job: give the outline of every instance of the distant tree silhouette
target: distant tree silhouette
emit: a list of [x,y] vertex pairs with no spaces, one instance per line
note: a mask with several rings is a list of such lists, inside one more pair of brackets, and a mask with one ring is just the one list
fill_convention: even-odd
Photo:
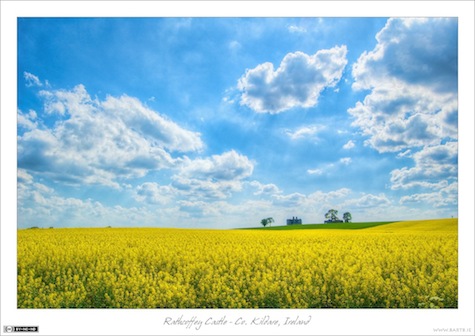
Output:
[[268,225],[270,225],[273,221],[274,223],[274,219],[271,217],[267,218],[261,220],[261,224],[265,227]]
[[331,209],[325,214],[325,218],[329,219],[331,221],[335,221],[339,220],[337,216],[339,210]]
[[352,219],[351,213],[347,212],[346,211],[343,215],[343,218],[346,223],[350,222]]

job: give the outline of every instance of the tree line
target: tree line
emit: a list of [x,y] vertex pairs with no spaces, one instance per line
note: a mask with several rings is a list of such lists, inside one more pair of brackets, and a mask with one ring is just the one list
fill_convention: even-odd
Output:
[[330,209],[325,215],[326,220],[325,223],[339,222],[343,222],[343,221],[347,223],[351,221],[352,220],[352,216],[350,212],[345,212],[343,215],[343,220],[340,220],[338,216],[338,210],[332,209]]
[[[326,221],[325,219],[325,223],[345,222],[346,223],[350,222],[352,220],[352,216],[350,212],[345,212],[343,215],[343,220],[340,220],[338,216],[338,210],[334,209],[330,209],[325,215]],[[268,217],[261,220],[261,224],[265,227],[275,222],[273,218],[272,217]]]

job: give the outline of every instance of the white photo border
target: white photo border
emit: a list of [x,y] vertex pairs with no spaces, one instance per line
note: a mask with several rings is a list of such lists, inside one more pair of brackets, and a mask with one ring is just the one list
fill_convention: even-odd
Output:
[[[1,1],[1,294],[1,333],[5,333],[4,326],[40,326],[37,335],[287,335],[429,335],[462,334],[439,331],[435,328],[454,329],[458,328],[471,329],[466,335],[474,334],[474,205],[474,63],[474,3],[470,1],[244,1],[70,1]],[[18,17],[58,17],[300,17],[370,17],[445,16],[458,17],[459,27],[459,308],[438,310],[364,309],[335,310],[319,309],[260,309],[256,310],[242,309],[60,309],[16,309],[16,173],[16,145],[17,87],[16,26]],[[282,320],[298,317],[302,320],[311,320],[309,324],[295,327],[251,326],[242,326],[234,324],[241,318],[248,320],[266,317]],[[187,325],[167,325],[166,318],[186,320],[194,319],[203,321],[203,326],[198,329]],[[209,326],[204,325],[210,319],[218,321],[223,317],[230,322],[225,325]]]

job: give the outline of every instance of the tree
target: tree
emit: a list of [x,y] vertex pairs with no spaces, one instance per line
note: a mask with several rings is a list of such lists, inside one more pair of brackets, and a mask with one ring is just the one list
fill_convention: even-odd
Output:
[[338,215],[338,211],[334,209],[330,209],[325,215],[325,218],[330,219],[332,221],[336,221],[338,220],[337,213]]
[[270,218],[267,218],[267,222],[269,225],[274,222],[274,219],[272,217],[268,217]]
[[265,227],[269,224],[269,225],[274,222],[274,219],[271,217],[267,218],[261,220],[261,224]]
[[352,219],[351,213],[347,212],[346,211],[343,215],[343,218],[346,223],[350,222]]

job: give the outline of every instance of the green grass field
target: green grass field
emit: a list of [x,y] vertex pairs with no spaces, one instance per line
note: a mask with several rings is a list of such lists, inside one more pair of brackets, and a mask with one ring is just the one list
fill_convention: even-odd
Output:
[[293,225],[277,226],[250,228],[245,228],[252,230],[296,230],[317,229],[321,229],[326,230],[330,229],[349,230],[355,230],[369,228],[389,224],[395,222],[361,222],[359,223],[340,223],[318,224],[311,224]]
[[321,224],[313,224],[291,225],[266,227],[246,228],[246,230],[316,230],[352,230],[367,229],[370,231],[386,232],[387,233],[396,232],[431,231],[457,231],[458,218],[453,218],[451,219],[417,220],[412,221],[380,222],[341,223]]

